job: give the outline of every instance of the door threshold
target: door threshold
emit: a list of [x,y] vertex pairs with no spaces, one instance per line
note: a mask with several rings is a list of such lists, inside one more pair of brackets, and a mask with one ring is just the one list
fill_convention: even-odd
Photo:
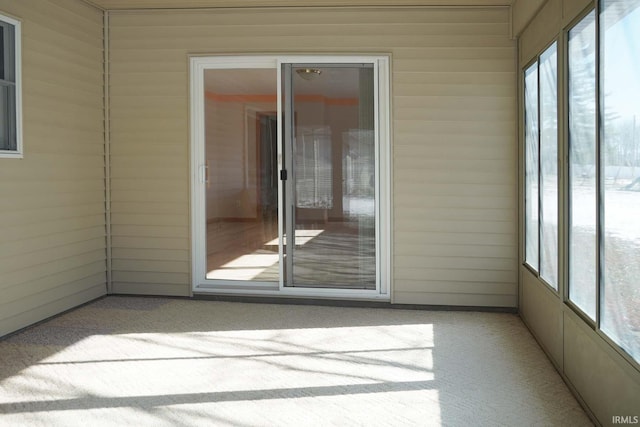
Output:
[[374,290],[337,289],[333,288],[287,288],[281,289],[277,288],[253,287],[231,288],[212,285],[199,285],[193,289],[193,295],[203,296],[212,295],[248,297],[257,297],[261,298],[266,297],[278,299],[284,298],[303,299],[349,300],[372,301],[390,301],[390,294],[382,294]]
[[374,308],[398,308],[391,304],[391,302],[387,300],[346,299],[322,298],[279,296],[260,296],[240,295],[201,293],[194,293],[193,299],[197,300],[230,302],[266,304],[303,305],[328,306],[339,307]]

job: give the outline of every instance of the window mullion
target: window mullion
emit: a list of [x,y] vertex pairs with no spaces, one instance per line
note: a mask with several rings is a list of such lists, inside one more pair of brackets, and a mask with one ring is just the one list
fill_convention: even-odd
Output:
[[595,145],[596,157],[595,161],[596,165],[596,244],[596,316],[595,320],[596,330],[600,330],[601,320],[601,308],[603,292],[604,254],[603,236],[604,230],[604,207],[602,163],[603,152],[601,142],[603,138],[604,128],[601,121],[602,117],[603,100],[601,96],[601,61],[600,12],[601,2],[596,0],[595,27],[595,39],[596,43],[595,56],[596,67],[595,68],[595,74],[596,110],[595,108],[596,120]]
[[542,175],[541,131],[542,127],[541,106],[541,83],[540,74],[541,66],[540,57],[536,59],[537,64],[536,75],[537,81],[537,132],[536,136],[537,146],[537,176],[538,190],[537,194],[538,200],[538,224],[537,231],[538,243],[537,247],[538,251],[537,258],[537,267],[538,277],[542,278],[542,247],[543,241],[542,237],[543,225],[543,200]]

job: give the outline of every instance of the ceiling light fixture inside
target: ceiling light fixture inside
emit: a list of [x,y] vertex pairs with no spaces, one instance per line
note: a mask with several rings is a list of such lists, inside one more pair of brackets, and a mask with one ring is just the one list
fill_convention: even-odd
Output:
[[313,80],[317,78],[322,72],[320,69],[312,68],[299,68],[301,69],[296,69],[296,73],[302,78],[306,80]]

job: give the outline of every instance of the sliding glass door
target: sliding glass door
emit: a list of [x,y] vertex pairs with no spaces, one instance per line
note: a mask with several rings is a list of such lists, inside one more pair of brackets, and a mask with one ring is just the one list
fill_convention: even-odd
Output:
[[279,282],[278,224],[277,137],[276,69],[248,69],[208,69],[204,71],[204,118],[205,188],[206,279],[236,281]]
[[209,292],[299,295],[339,295],[388,297],[388,290],[382,278],[386,275],[386,252],[380,248],[387,228],[380,220],[386,189],[385,172],[387,123],[386,108],[380,109],[380,98],[386,99],[387,85],[381,85],[381,77],[387,75],[387,58],[261,57],[192,58],[192,215],[194,292]]
[[285,150],[290,181],[286,187],[288,196],[286,234],[294,237],[291,241],[296,243],[287,249],[287,286],[306,287],[329,287],[359,289],[376,289],[376,150],[373,64],[308,64],[287,64],[283,66],[285,103]]

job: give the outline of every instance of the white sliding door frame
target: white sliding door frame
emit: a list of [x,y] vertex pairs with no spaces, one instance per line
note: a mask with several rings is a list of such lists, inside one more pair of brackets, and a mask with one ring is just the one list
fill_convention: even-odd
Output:
[[[391,273],[390,269],[391,251],[391,238],[390,234],[391,206],[390,181],[391,171],[390,130],[390,58],[386,56],[339,56],[305,55],[288,56],[284,55],[257,56],[195,56],[190,58],[191,158],[190,178],[191,182],[191,235],[192,291],[196,293],[319,298],[373,300],[390,300],[391,290]],[[281,180],[278,189],[279,271],[279,282],[230,281],[206,279],[206,196],[205,192],[207,175],[205,153],[204,71],[210,69],[233,69],[264,68],[277,70],[278,155],[278,171],[285,169],[283,162],[283,76],[283,64],[372,64],[374,70],[375,146],[376,160],[375,164],[376,268],[376,289],[307,288],[286,286],[283,237],[285,233],[284,211],[286,207],[284,201],[284,187]]]

